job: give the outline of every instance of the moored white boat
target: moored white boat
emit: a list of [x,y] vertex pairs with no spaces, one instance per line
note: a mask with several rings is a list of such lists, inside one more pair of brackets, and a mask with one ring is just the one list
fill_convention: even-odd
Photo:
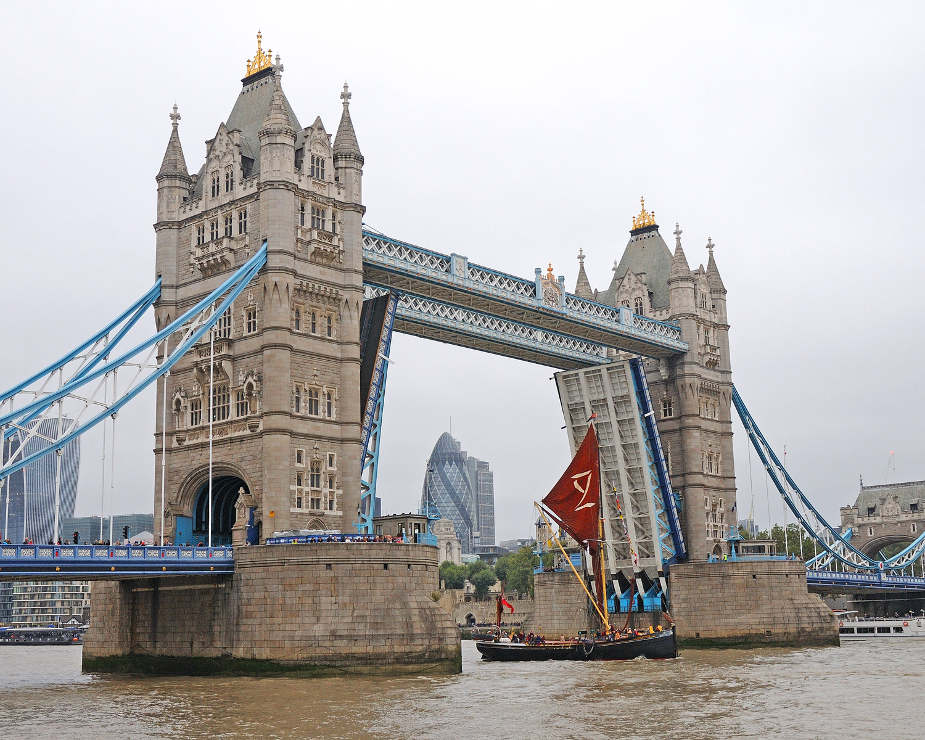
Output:
[[860,618],[840,619],[839,624],[839,636],[842,641],[877,640],[888,639],[925,638],[925,617],[920,615],[892,618]]

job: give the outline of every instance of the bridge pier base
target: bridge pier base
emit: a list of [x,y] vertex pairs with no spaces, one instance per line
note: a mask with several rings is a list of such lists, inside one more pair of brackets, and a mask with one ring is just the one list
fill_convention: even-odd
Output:
[[677,625],[679,642],[692,647],[729,647],[767,645],[796,647],[814,645],[839,645],[837,623],[830,609],[819,596],[808,592],[805,565],[802,561],[764,560],[760,561],[693,562],[672,565],[670,575],[671,613]]
[[436,547],[377,543],[321,543],[310,545],[256,546],[236,549],[234,576],[171,577],[93,583],[91,595],[91,626],[84,639],[83,662],[85,671],[200,675],[207,674],[264,674],[325,675],[341,673],[452,673],[461,671],[460,637],[454,621],[430,596],[439,589]]

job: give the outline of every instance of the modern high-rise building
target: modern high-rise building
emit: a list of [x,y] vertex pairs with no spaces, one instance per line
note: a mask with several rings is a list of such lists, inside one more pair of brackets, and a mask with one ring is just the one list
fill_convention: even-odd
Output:
[[[0,530],[4,538],[19,544],[27,537],[38,543],[47,542],[54,536],[57,455],[50,453],[8,477],[4,482],[0,496]],[[49,440],[57,436],[58,418],[50,418],[28,424],[8,439],[3,460],[22,459],[18,452],[22,449],[22,456],[29,456],[50,446]],[[66,444],[62,449],[60,477],[60,518],[73,516],[76,501],[80,460],[80,444],[78,438]],[[66,430],[71,421],[63,417],[62,424]]]
[[[100,539],[108,540],[110,529],[108,516],[103,517],[102,524],[102,535],[100,516],[85,516],[83,517],[70,517],[62,519],[61,530],[64,541],[72,542],[74,532],[78,532],[78,542],[83,543],[91,543]],[[114,542],[122,542],[123,527],[129,527],[129,538],[145,531],[154,533],[154,519],[153,514],[129,514],[123,515],[115,514],[113,518],[112,529]]]
[[422,490],[421,509],[422,513],[439,514],[453,523],[463,553],[473,553],[480,547],[495,545],[495,523],[493,475],[488,463],[470,456],[461,448],[461,444],[448,433],[443,433],[438,440],[428,461]]
[[13,582],[0,584],[0,624],[19,626],[61,626],[74,617],[83,624],[89,621],[90,598],[90,584],[86,582]]

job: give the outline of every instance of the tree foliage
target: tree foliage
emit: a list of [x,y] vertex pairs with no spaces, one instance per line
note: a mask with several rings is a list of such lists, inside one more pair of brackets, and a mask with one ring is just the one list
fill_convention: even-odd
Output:
[[460,589],[464,587],[468,572],[466,566],[457,565],[450,561],[445,561],[440,565],[439,572],[440,578],[443,582],[446,589]]
[[533,571],[535,566],[539,564],[539,558],[533,554],[532,550],[528,545],[515,552],[499,558],[495,566],[495,572],[504,585],[505,589],[510,592],[533,594]]
[[486,597],[488,593],[488,589],[497,582],[497,578],[493,570],[486,566],[485,568],[477,569],[469,579],[475,589],[475,594],[478,599],[482,599]]

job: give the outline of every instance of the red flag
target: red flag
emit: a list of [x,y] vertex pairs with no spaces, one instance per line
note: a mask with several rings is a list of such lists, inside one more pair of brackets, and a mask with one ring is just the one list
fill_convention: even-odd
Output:
[[501,604],[506,607],[509,608],[511,613],[513,614],[514,612],[514,608],[504,597],[502,593],[501,598]]
[[567,533],[579,542],[598,539],[598,531],[600,476],[598,453],[598,441],[594,427],[590,425],[588,431],[574,458],[562,476],[550,492],[541,502],[554,514],[554,518]]

